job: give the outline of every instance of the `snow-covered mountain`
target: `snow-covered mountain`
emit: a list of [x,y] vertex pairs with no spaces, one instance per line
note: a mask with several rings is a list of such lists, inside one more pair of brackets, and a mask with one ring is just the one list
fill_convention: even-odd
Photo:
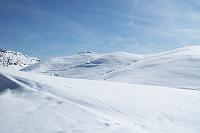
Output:
[[[71,56],[52,58],[35,64],[18,71],[4,67],[0,68],[0,133],[10,133],[14,132],[19,133],[33,133],[37,132],[48,133],[74,133],[78,132],[95,133],[166,133],[199,133],[200,125],[200,81],[200,46],[190,46],[156,54],[146,55],[137,55],[120,52],[106,54],[91,52],[82,52]],[[14,53],[3,51],[6,54],[11,55]],[[84,79],[65,78],[67,77],[84,78]],[[137,85],[134,83],[141,84],[147,85]],[[15,54],[20,57],[20,54]],[[100,79],[99,81],[93,79]]]
[[187,46],[189,47],[185,47],[165,52],[157,54],[147,56],[144,59],[137,62],[136,63],[108,75],[106,77],[107,80],[118,81],[122,82],[131,83],[157,85],[173,87],[179,88],[196,89],[200,90],[200,57],[200,46]]
[[41,62],[26,68],[22,69],[22,71],[28,71],[47,74],[48,75],[54,75],[64,77],[82,78],[91,79],[103,79],[106,75],[126,66],[127,66],[138,61],[142,56],[130,54],[122,52],[111,53],[105,54],[93,52],[82,52],[77,54],[69,56],[63,57],[52,58]]
[[199,133],[200,125],[200,91],[194,90],[150,86],[129,84],[104,81],[96,81],[81,79],[69,79],[60,77],[41,75],[33,73],[8,70],[9,69],[0,69],[0,133],[34,133],[38,132],[45,133],[95,133],[173,133]]
[[4,50],[0,49],[0,67],[8,67],[14,69],[21,69],[25,67],[29,66],[38,62],[39,62],[39,59],[32,57],[30,57],[26,55],[20,54],[22,53],[12,51]]
[[200,83],[199,81],[200,77],[200,46],[189,46],[169,51],[155,54],[147,55],[136,55],[127,53],[119,52],[114,53],[102,54],[91,52],[85,52],[70,56],[64,57],[53,58],[39,63],[23,69],[25,71],[29,71],[65,77],[79,78],[90,79],[98,79],[116,81],[130,83],[148,84],[165,86],[182,88],[193,89],[199,89]]

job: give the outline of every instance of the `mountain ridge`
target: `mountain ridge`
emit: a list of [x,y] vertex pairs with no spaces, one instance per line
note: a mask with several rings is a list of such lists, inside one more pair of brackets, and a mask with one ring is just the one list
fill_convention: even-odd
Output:
[[0,66],[3,67],[7,67],[12,69],[16,69],[18,70],[31,65],[39,62],[40,61],[39,59],[34,57],[30,57],[27,55],[23,55],[22,53],[8,50],[4,50],[0,48]]
[[22,69],[22,71],[29,71],[34,72],[63,77],[74,78],[90,79],[95,80],[106,80],[138,84],[145,84],[166,86],[171,87],[184,88],[199,89],[200,83],[197,81],[200,77],[200,46],[187,46],[181,48],[153,54],[139,55],[132,54],[123,52],[104,53],[89,52],[85,52],[69,56],[53,58]]

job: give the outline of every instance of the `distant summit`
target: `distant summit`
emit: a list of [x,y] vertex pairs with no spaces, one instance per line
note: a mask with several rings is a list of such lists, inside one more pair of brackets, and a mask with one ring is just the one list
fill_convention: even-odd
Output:
[[29,57],[28,55],[24,55],[18,52],[6,50],[0,48],[0,67],[10,67],[14,69],[21,69],[25,67],[29,66],[36,63],[40,61],[40,60],[34,57]]
[[97,54],[97,52],[91,51],[80,51],[82,52],[78,52],[78,54],[93,54],[91,53],[96,54]]

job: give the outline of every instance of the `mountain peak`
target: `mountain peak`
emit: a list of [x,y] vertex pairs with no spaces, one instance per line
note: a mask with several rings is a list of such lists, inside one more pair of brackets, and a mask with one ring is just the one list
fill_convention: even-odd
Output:
[[0,67],[12,67],[14,69],[21,69],[28,66],[36,63],[40,61],[40,60],[34,57],[30,57],[27,55],[23,55],[22,53],[8,50],[5,50],[0,48]]
[[82,51],[80,52],[76,53],[78,54],[97,54],[97,52],[91,51]]

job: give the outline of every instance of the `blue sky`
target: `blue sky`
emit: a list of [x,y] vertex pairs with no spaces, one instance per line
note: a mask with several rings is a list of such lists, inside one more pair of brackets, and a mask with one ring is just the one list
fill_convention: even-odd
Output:
[[0,47],[6,49],[18,51],[41,58],[45,58],[72,54],[81,51],[88,50],[102,52],[125,51],[135,53],[150,53],[181,47],[190,44],[200,45],[200,0],[0,0]]

